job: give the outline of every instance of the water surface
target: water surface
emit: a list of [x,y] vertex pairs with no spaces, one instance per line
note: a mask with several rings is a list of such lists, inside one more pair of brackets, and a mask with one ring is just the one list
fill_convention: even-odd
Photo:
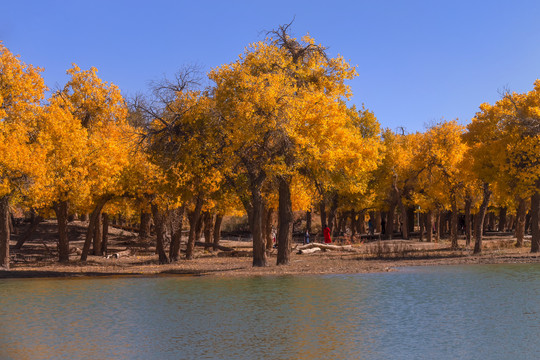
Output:
[[348,275],[229,278],[194,278],[172,277],[147,278],[37,279],[0,279],[0,359],[436,359],[540,359],[540,265],[486,265],[481,266],[426,267],[409,268],[393,273]]

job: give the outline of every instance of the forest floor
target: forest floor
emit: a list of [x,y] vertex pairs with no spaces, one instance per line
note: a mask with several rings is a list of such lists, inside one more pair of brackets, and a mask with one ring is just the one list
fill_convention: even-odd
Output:
[[46,221],[41,223],[34,235],[18,250],[12,249],[18,238],[28,225],[19,225],[12,237],[11,266],[10,271],[0,271],[0,278],[54,277],[107,276],[147,276],[180,275],[245,276],[317,274],[335,274],[381,272],[394,271],[397,267],[441,265],[517,263],[540,263],[540,254],[530,254],[530,237],[526,237],[525,246],[521,248],[515,248],[515,238],[509,234],[501,235],[492,234],[484,237],[482,255],[473,255],[471,247],[466,247],[463,235],[459,242],[460,248],[452,251],[448,239],[433,243],[421,242],[417,239],[409,240],[394,240],[359,242],[351,244],[355,252],[330,250],[306,254],[298,254],[296,247],[302,244],[294,243],[289,266],[276,266],[277,250],[273,249],[268,256],[268,265],[264,267],[252,267],[252,244],[248,239],[236,238],[224,238],[219,244],[235,251],[218,251],[206,250],[202,247],[196,247],[194,259],[188,261],[183,259],[173,264],[160,265],[151,240],[140,241],[135,233],[111,227],[109,233],[109,255],[120,253],[120,258],[89,255],[87,262],[79,262],[80,250],[83,246],[87,223],[76,221],[69,224],[70,247],[73,251],[68,264],[57,263],[57,237],[56,222]]

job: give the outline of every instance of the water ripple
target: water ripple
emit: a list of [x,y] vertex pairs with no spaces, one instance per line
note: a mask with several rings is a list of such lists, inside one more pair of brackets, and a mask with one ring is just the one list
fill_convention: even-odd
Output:
[[540,341],[538,306],[540,299],[540,267],[535,265],[481,266],[411,268],[395,273],[356,275],[261,277],[233,279],[198,278],[66,279],[0,280],[0,359],[320,359],[520,359],[537,358]]

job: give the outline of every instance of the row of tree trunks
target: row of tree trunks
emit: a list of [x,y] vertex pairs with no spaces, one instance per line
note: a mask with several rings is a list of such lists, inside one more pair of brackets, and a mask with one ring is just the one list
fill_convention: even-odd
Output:
[[426,235],[426,241],[428,242],[432,242],[433,240],[433,213],[430,209],[428,212],[419,214],[420,237],[420,239],[421,243],[424,239],[424,231]]
[[15,249],[21,249],[25,242],[28,241],[37,229],[39,224],[43,221],[43,217],[40,216],[36,214],[34,210],[32,210],[31,215],[31,221],[30,225],[23,235],[19,238],[14,248]]
[[[89,253],[91,244],[94,239],[94,235],[96,230],[96,222],[101,221],[101,214],[102,210],[105,205],[111,198],[107,196],[100,199],[96,205],[96,206],[92,212],[90,218],[89,227],[88,225],[85,241],[82,252],[80,260],[85,262]],[[101,243],[100,248],[101,250]]]

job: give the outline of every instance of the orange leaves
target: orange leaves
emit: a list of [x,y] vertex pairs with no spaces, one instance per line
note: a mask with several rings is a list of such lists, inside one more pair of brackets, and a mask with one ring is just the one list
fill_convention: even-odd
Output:
[[412,162],[412,174],[416,177],[414,183],[414,193],[413,197],[420,206],[424,209],[444,208],[450,206],[450,197],[462,194],[467,185],[464,173],[465,164],[464,159],[468,148],[462,140],[464,128],[455,121],[442,122],[430,128],[423,134],[418,135],[414,145],[414,158]]
[[39,172],[39,154],[34,147],[35,126],[40,110],[39,106],[44,94],[45,87],[40,74],[41,69],[23,63],[0,43],[0,177],[1,181],[0,196],[12,193],[16,190],[26,186],[29,178]]
[[537,183],[540,178],[540,161],[538,156],[540,129],[540,83],[537,79],[534,89],[529,92],[521,94],[515,93],[506,93],[503,98],[493,105],[487,104],[482,104],[479,111],[468,126],[468,133],[464,135],[471,148],[471,157],[474,171],[478,177],[484,181],[497,184],[497,188],[515,191],[525,194],[537,187]]
[[112,124],[121,124],[125,121],[127,114],[127,109],[120,91],[114,84],[110,84],[100,79],[97,75],[97,69],[93,67],[89,70],[84,71],[74,64],[72,68],[67,71],[71,78],[61,91],[55,95],[59,97],[65,101],[65,105],[69,107],[75,117],[79,119],[83,126],[92,130],[95,128],[106,127]]
[[51,97],[48,106],[42,108],[35,124],[33,144],[35,152],[42,157],[31,163],[39,164],[40,174],[34,173],[32,184],[28,191],[32,200],[32,206],[36,208],[45,208],[58,201],[68,201],[76,209],[89,209],[95,198],[108,194],[120,194],[122,190],[120,182],[120,178],[128,162],[130,147],[130,130],[125,120],[126,110],[121,95],[117,88],[104,82],[97,77],[95,68],[82,72],[77,66],[67,71],[72,77],[63,90],[58,92]]

